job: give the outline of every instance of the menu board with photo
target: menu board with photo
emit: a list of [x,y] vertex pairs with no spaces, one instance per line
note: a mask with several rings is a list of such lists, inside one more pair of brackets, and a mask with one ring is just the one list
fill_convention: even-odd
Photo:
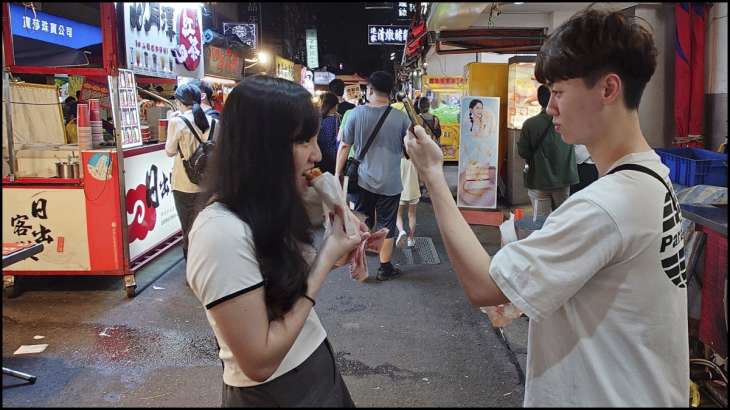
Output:
[[203,77],[204,65],[203,37],[201,3],[123,3],[124,19],[126,67],[141,75],[175,79],[178,75],[199,79]]
[[137,99],[136,82],[134,73],[130,70],[119,69],[119,78],[118,82],[120,115],[120,132],[122,139],[122,148],[128,148],[142,145],[143,143],[140,126],[140,119]]

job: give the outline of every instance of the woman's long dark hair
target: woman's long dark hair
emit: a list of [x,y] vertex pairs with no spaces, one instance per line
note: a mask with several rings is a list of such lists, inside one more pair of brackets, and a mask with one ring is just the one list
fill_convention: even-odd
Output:
[[339,104],[339,99],[334,93],[328,92],[321,96],[321,107],[320,111],[321,113],[321,117],[324,118],[327,116],[331,109],[335,107]]
[[292,308],[294,302],[306,292],[309,267],[303,256],[300,244],[313,244],[311,227],[301,196],[297,189],[293,153],[294,144],[306,142],[318,134],[320,119],[309,92],[301,86],[290,81],[263,75],[258,75],[247,78],[238,84],[229,95],[222,112],[221,125],[212,160],[206,176],[207,194],[223,204],[249,226],[252,232],[256,255],[265,283],[265,300],[270,321],[279,319]]
[[479,104],[483,104],[480,100],[476,99],[474,99],[470,102],[469,107],[469,119],[471,123],[470,130],[470,132],[473,132],[473,128],[474,122],[473,115],[471,110]]
[[210,127],[205,113],[200,106],[201,100],[201,93],[199,88],[195,84],[189,83],[177,87],[175,94],[175,98],[180,101],[183,105],[192,107],[192,110],[195,124],[202,132],[206,132]]

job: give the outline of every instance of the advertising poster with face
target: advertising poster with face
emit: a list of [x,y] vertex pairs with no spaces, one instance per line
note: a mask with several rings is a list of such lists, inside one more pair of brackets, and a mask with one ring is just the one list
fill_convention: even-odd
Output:
[[497,208],[497,170],[499,131],[499,117],[500,99],[496,97],[465,96],[461,100],[461,114],[459,156],[457,199],[457,206],[468,208]]

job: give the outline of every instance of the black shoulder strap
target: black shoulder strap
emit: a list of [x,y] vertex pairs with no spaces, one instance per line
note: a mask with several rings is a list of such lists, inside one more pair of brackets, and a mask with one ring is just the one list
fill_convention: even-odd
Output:
[[435,135],[435,131],[434,129],[435,123],[435,119],[434,121],[435,116],[432,116],[432,119],[433,125],[425,118],[424,118],[422,114],[419,114],[423,120],[424,124],[426,124],[429,129],[430,130],[432,135]]
[[678,209],[679,209],[672,191],[667,184],[664,179],[652,170],[646,167],[636,164],[623,164],[609,171],[606,175],[611,174],[621,171],[626,170],[630,170],[644,173],[651,176],[660,181],[670,195],[673,205]]
[[385,120],[392,108],[391,106],[388,106],[385,111],[381,116],[372,133],[366,144],[358,157],[358,161],[361,163],[364,157]]
[[215,134],[214,134],[217,121],[215,118],[212,118],[211,128],[210,126],[208,141],[213,141]]
[[[178,117],[181,118],[185,123],[198,141],[198,142],[202,144],[202,142],[195,129],[192,125],[187,118],[185,118],[183,114]],[[185,158],[180,148],[179,141],[178,143],[178,151],[181,157],[181,159],[185,160]]]
[[185,115],[182,115],[178,118],[181,118],[186,124],[199,143],[202,143],[202,141],[199,136],[197,132],[188,119],[183,116]]

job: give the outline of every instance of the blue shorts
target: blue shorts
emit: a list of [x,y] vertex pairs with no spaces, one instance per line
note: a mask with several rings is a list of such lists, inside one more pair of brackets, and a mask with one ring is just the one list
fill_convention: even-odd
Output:
[[397,231],[396,223],[398,208],[400,200],[400,194],[389,196],[372,193],[361,187],[359,191],[357,201],[355,201],[355,210],[367,216],[365,223],[372,230],[374,224],[374,232],[384,227],[389,229],[386,239],[395,238]]

